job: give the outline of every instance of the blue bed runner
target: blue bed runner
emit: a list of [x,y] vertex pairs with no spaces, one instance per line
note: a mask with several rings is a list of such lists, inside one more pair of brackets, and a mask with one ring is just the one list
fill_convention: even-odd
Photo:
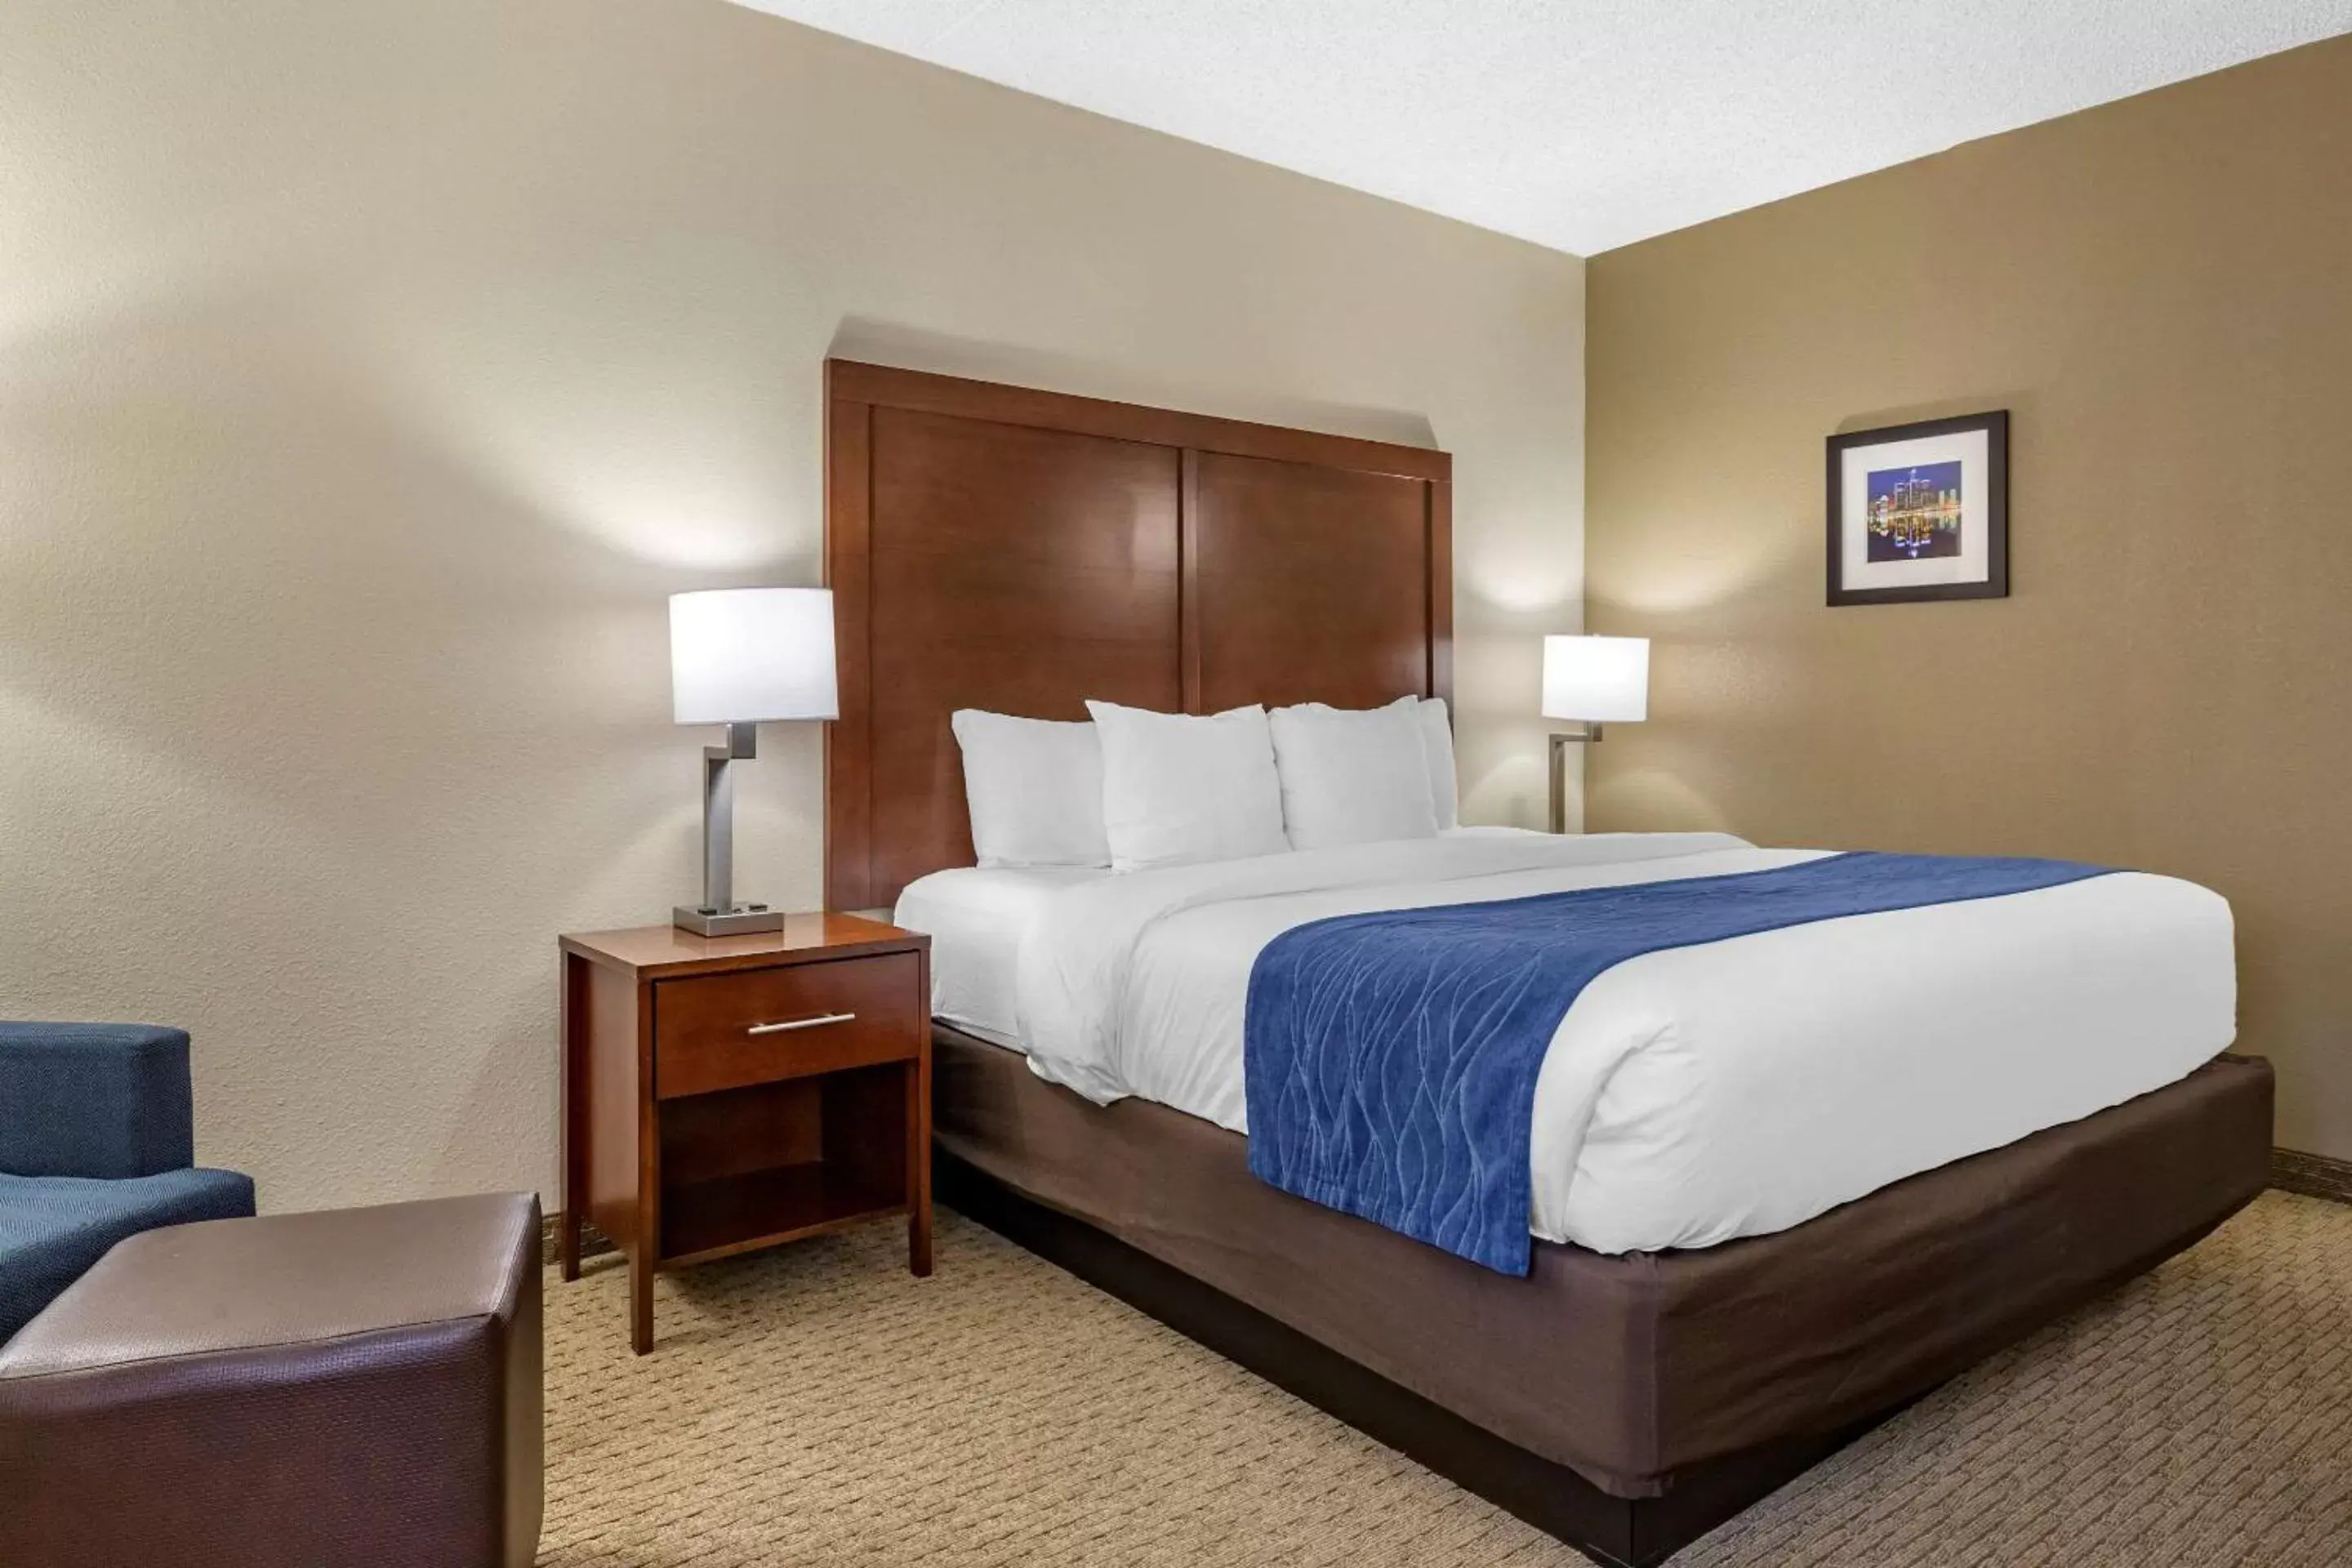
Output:
[[2037,859],[1949,858],[1859,852],[1754,872],[1551,893],[1515,900],[1339,916],[1290,929],[1266,946],[1252,969],[1245,1008],[1244,1056],[1250,1169],[1271,1185],[1381,1224],[1509,1275],[1529,1270],[1530,1137],[1536,1080],[1551,1038],[1580,990],[1606,970],[1632,957],[1832,919],[2011,895],[2104,875],[2109,868]]

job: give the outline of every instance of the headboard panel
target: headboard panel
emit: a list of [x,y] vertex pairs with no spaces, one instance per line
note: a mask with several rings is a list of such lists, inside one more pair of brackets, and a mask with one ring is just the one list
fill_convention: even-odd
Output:
[[1199,609],[1190,650],[1198,657],[1197,711],[1213,711],[1255,701],[1270,706],[1313,700],[1345,707],[1372,707],[1406,693],[1431,694],[1433,593],[1429,480],[1203,451],[1195,457],[1188,541]]
[[839,361],[826,363],[826,579],[835,591],[842,713],[827,735],[825,889],[828,908],[885,907],[917,876],[973,860],[950,713],[965,706],[1045,718],[1083,719],[1086,698],[1200,713],[1255,701],[1370,706],[1406,694],[1451,696],[1450,457],[1441,452]]

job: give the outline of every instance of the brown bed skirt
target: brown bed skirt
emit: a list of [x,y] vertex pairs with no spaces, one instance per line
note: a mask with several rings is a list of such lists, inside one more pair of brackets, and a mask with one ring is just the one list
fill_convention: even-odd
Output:
[[1030,1074],[1023,1057],[943,1026],[936,1028],[934,1131],[940,1148],[1022,1195],[1087,1223],[1518,1447],[1573,1469],[1619,1498],[1659,1497],[1681,1472],[1773,1442],[1845,1430],[1902,1405],[2080,1303],[2192,1244],[2263,1190],[2270,1156],[2273,1081],[2267,1062],[2225,1056],[2175,1084],[2084,1119],[1904,1181],[1787,1231],[1693,1251],[1611,1257],[1538,1241],[1529,1279],[1513,1279],[1264,1184],[1247,1172],[1245,1138],[1168,1108],[1135,1099],[1100,1109]]

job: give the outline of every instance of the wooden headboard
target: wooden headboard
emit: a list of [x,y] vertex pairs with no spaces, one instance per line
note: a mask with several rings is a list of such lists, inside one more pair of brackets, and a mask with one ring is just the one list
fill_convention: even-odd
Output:
[[835,360],[826,362],[826,574],[835,596],[841,713],[827,736],[825,895],[830,909],[886,907],[918,876],[974,860],[950,712],[966,706],[1040,718],[1083,720],[1088,697],[1166,710],[1210,712],[1253,702],[1374,706],[1407,694],[1451,697],[1450,456],[1437,451]]

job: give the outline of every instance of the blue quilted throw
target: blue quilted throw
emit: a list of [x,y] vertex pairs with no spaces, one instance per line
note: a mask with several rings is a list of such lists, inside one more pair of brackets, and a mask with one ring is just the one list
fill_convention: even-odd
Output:
[[1376,1222],[1509,1275],[1529,1271],[1530,1144],[1535,1084],[1552,1037],[1582,988],[1612,966],[1640,955],[1832,919],[2005,896],[2104,875],[2108,868],[2068,862],[1849,853],[1761,871],[1559,892],[1508,900],[1347,915],[1297,926],[1268,943],[1254,964],[1245,1004],[1244,1058],[1250,1166],[1258,1177],[1286,1191]]

